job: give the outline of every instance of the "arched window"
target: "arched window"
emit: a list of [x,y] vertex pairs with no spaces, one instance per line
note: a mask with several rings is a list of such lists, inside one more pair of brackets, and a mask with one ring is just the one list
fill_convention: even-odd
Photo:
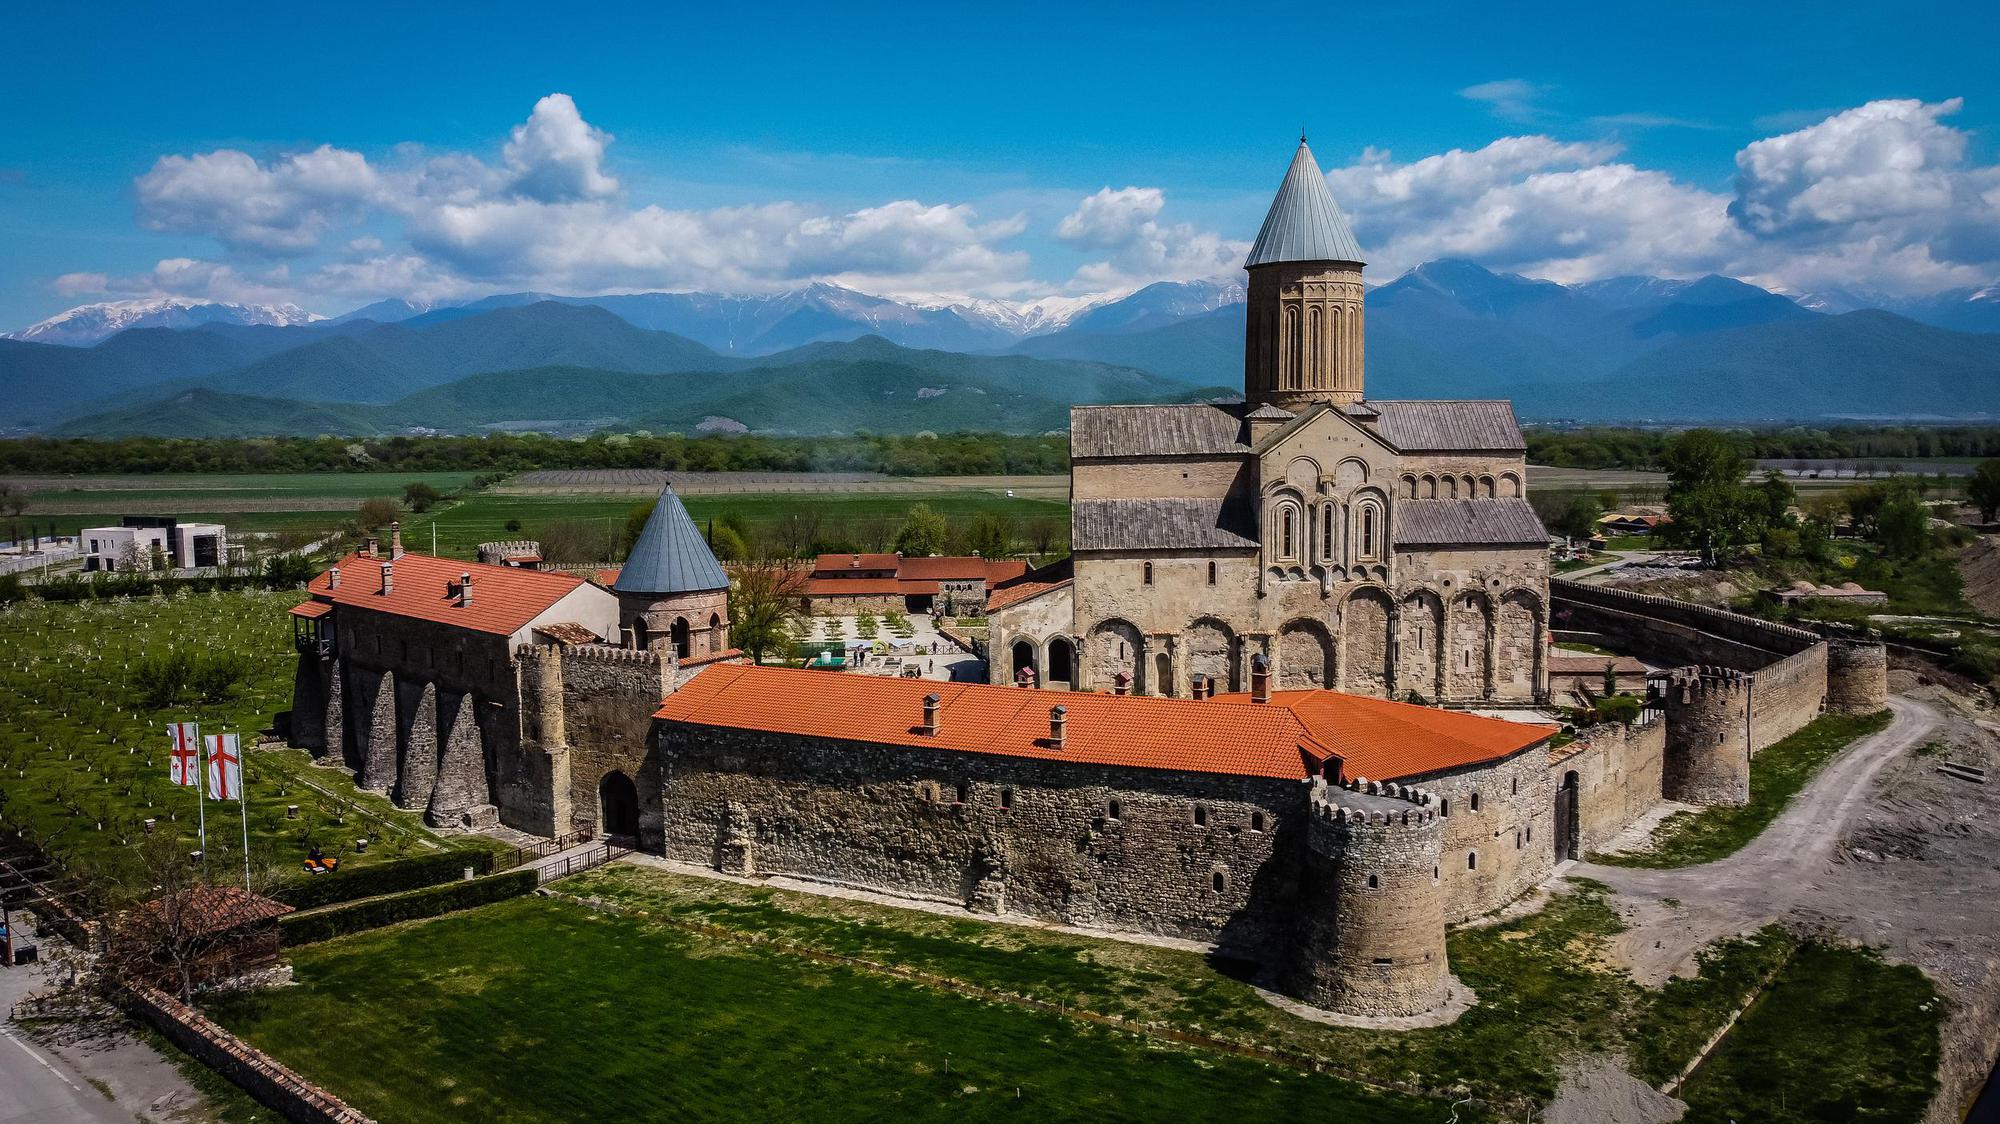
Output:
[[1252,813],[1251,822],[1251,830],[1254,832],[1261,832],[1265,830],[1266,822],[1264,814],[1260,812]]
[[1154,570],[1154,565],[1152,561],[1147,561],[1143,563],[1143,584],[1149,585],[1153,584]]
[[1480,797],[1478,791],[1473,791],[1470,796],[1470,807],[1472,811],[1476,812],[1480,810]]
[[1450,813],[1450,800],[1448,798],[1440,800],[1440,815],[1443,817],[1449,817]]
[[1321,533],[1321,545],[1320,549],[1321,557],[1330,560],[1334,555],[1334,526],[1335,510],[1333,504],[1329,503],[1322,506]]
[[1361,517],[1361,532],[1360,557],[1373,558],[1377,555],[1376,544],[1377,527],[1376,520],[1376,508],[1372,504],[1363,506]]
[[1370,874],[1367,879],[1367,885],[1369,889],[1379,889],[1379,876],[1375,874]]
[[1476,870],[1478,857],[1476,852],[1469,852],[1467,858],[1467,870]]
[[1194,825],[1199,826],[1207,826],[1207,812],[1205,807],[1197,805],[1193,810],[1192,817]]
[[1225,873],[1221,871],[1215,871],[1212,875],[1212,886],[1214,891],[1218,893],[1225,892],[1227,885],[1227,878]]
[[1519,786],[1518,777],[1512,779],[1511,784],[1511,794],[1518,794]]
[[1107,803],[1107,819],[1116,820],[1120,819],[1121,813],[1121,806],[1119,800],[1113,799]]
[[1279,556],[1285,558],[1295,557],[1295,536],[1296,532],[1295,517],[1296,509],[1289,504],[1280,506],[1280,527]]
[[1217,582],[1218,565],[1214,560],[1207,563],[1207,583],[1214,586]]

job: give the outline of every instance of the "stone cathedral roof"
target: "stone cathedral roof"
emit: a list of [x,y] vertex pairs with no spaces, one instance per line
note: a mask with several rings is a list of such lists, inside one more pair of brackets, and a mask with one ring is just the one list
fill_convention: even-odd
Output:
[[665,488],[613,585],[614,591],[623,593],[666,594],[728,589],[730,581],[675,492]]
[[[1071,456],[1077,458],[1240,455],[1251,451],[1242,403],[1078,406],[1071,411]],[[1365,400],[1375,431],[1389,446],[1403,453],[1519,453],[1527,448],[1510,402],[1503,400]]]
[[1282,262],[1335,261],[1362,263],[1361,251],[1348,222],[1336,204],[1326,181],[1303,137],[1245,264],[1245,268]]
[[1434,548],[1464,546],[1547,546],[1548,533],[1528,501],[1520,498],[1489,498],[1481,499],[1458,499],[1398,500],[1395,510],[1394,545],[1398,548]]

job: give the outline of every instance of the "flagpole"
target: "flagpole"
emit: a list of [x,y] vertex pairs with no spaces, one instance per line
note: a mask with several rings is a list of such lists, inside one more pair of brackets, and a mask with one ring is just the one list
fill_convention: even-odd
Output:
[[[242,837],[245,886],[246,892],[251,889],[250,855],[247,831],[247,794],[244,790],[247,783],[247,772],[242,761],[240,743],[232,745],[237,759],[238,775],[237,799],[242,827]],[[232,743],[237,742],[237,735],[228,735]]]

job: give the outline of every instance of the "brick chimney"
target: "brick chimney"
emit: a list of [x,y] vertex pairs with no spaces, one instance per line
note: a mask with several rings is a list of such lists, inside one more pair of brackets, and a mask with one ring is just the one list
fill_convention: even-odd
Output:
[[390,523],[391,536],[390,559],[400,558],[404,554],[399,520]]
[[923,700],[923,720],[921,732],[930,736],[936,736],[940,731],[939,713],[941,700],[939,694],[931,693],[925,696]]
[[329,590],[336,590],[340,588],[341,573],[339,567],[335,566],[330,568],[328,572],[329,586]]
[[384,560],[380,565],[381,588],[380,592],[385,595],[393,592],[393,571],[392,562]]
[[1121,670],[1114,677],[1114,683],[1113,690],[1115,695],[1126,695],[1130,693],[1132,678],[1131,674]]
[[378,554],[378,540],[375,536],[370,536],[365,539],[362,553],[368,556],[373,557]]
[[1252,660],[1252,702],[1260,704],[1268,703],[1270,699],[1270,675],[1268,659],[1261,653],[1257,653]]
[[470,572],[462,572],[459,587],[461,605],[470,605],[473,601],[473,578]]
[[1206,699],[1213,683],[1207,675],[1198,673],[1191,678],[1191,697],[1196,700]]
[[1062,705],[1056,705],[1049,711],[1050,721],[1050,740],[1052,747],[1059,750],[1064,748],[1066,732],[1066,707]]

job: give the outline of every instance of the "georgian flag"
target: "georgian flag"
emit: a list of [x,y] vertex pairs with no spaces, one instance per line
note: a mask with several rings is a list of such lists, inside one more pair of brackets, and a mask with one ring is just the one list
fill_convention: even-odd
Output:
[[207,795],[212,798],[227,800],[241,800],[242,772],[237,734],[208,735]]
[[192,722],[176,722],[168,724],[171,746],[169,763],[171,783],[177,786],[193,787],[201,784],[200,757],[201,753],[197,724]]

